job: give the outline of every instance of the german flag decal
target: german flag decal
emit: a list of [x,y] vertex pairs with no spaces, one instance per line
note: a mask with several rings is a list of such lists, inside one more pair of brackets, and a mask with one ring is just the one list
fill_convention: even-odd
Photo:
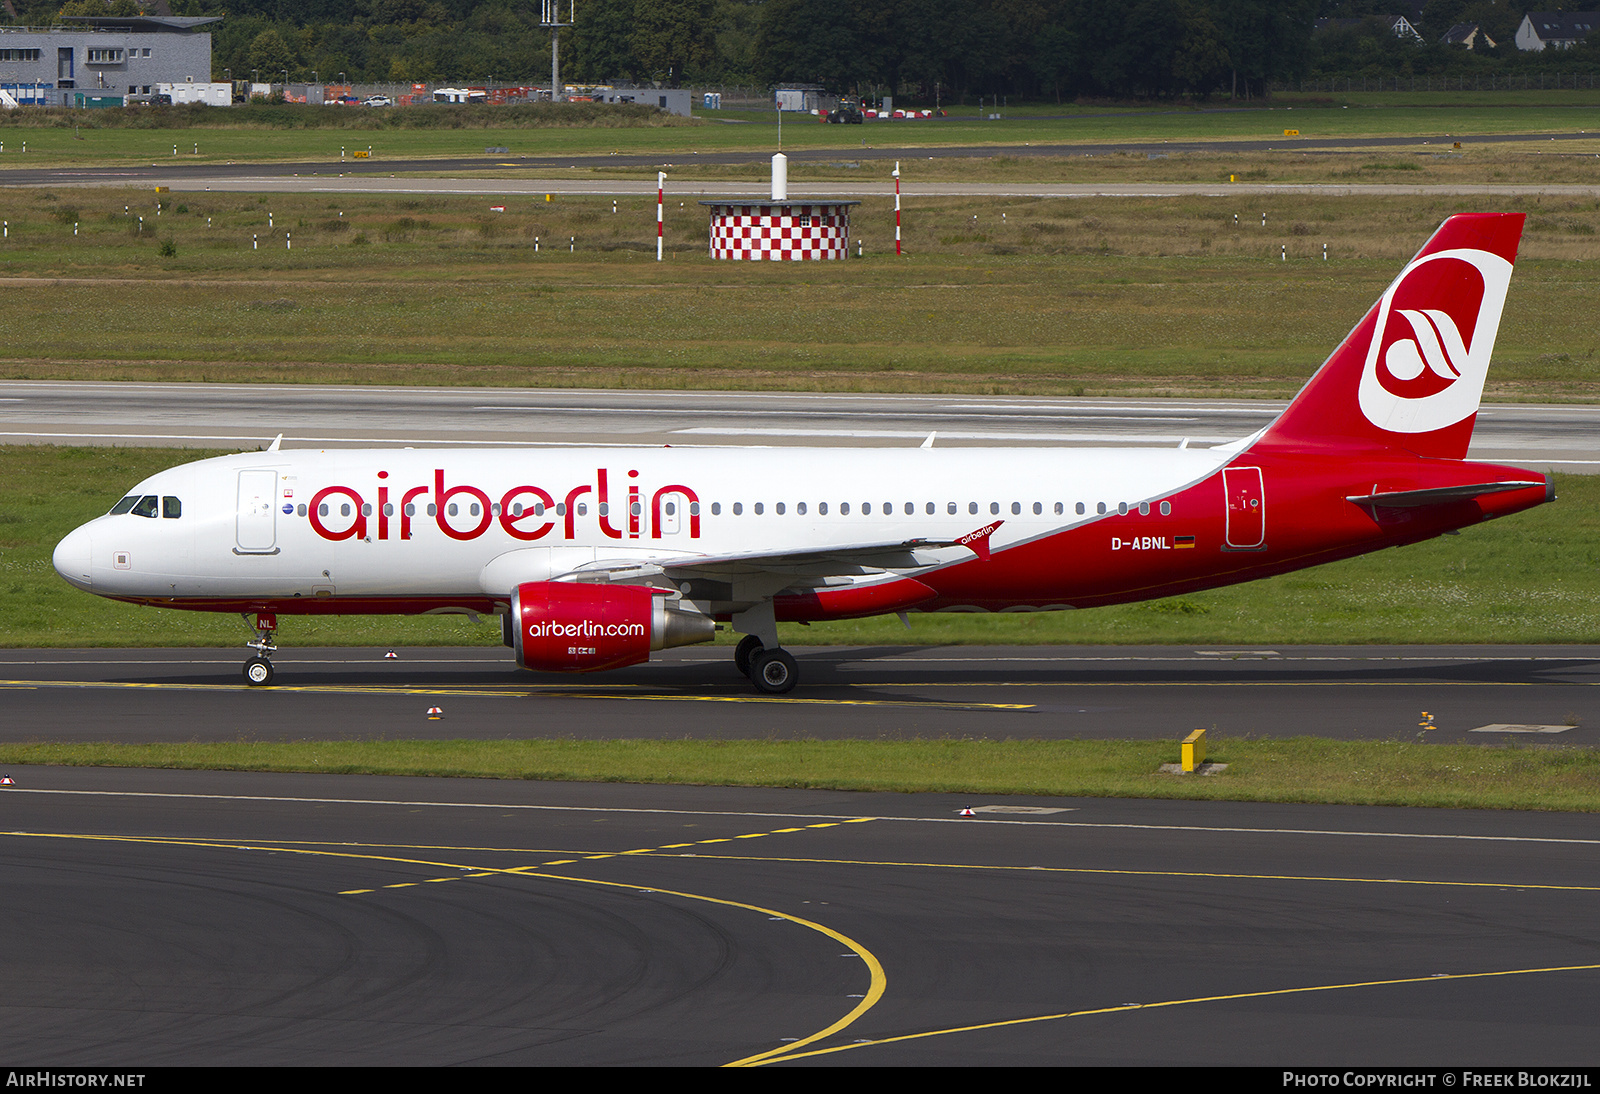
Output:
[[1191,535],[1183,536],[1174,536],[1174,549],[1191,549],[1195,547],[1195,536]]

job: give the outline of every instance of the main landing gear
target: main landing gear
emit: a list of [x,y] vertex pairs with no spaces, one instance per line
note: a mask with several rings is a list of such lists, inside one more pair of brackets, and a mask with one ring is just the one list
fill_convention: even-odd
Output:
[[767,649],[757,635],[747,635],[740,641],[735,652],[735,664],[741,673],[747,676],[758,691],[768,694],[784,694],[793,689],[798,679],[797,665],[792,656],[780,647]]
[[[275,614],[262,612],[256,615],[254,626],[256,638],[246,644],[257,653],[247,659],[243,667],[243,674],[246,683],[251,686],[269,686],[273,681],[273,668],[270,658],[277,648],[273,640],[277,626]],[[242,616],[249,623],[248,613]]]

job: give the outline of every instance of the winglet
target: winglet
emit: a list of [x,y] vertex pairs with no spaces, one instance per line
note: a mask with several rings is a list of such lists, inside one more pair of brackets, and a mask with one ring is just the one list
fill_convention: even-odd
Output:
[[988,561],[991,554],[989,543],[989,538],[1005,521],[994,522],[956,539],[955,544],[969,548],[974,552],[980,560]]

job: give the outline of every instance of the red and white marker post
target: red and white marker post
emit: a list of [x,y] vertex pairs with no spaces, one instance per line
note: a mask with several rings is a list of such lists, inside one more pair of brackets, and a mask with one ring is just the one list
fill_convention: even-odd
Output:
[[657,262],[663,261],[663,222],[664,190],[665,172],[658,172],[658,197],[657,224],[658,228],[657,251]]
[[900,174],[899,161],[897,161],[893,174],[895,181],[895,214],[896,218],[895,229],[895,240],[897,256],[902,254],[901,241],[901,213]]

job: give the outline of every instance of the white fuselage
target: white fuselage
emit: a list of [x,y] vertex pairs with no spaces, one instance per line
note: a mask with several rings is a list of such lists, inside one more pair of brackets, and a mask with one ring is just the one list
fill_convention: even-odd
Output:
[[[181,517],[106,515],[74,531],[56,550],[57,569],[77,586],[101,595],[143,599],[413,597],[431,599],[505,597],[521,581],[549,580],[596,562],[757,555],[923,540],[947,542],[997,520],[992,549],[1046,536],[1173,493],[1214,473],[1239,447],[1223,449],[951,448],[940,449],[610,448],[555,450],[303,450],[249,453],[201,461],[162,472],[135,486],[128,495],[179,499]],[[922,552],[918,560],[933,564],[972,559],[966,547],[945,547]]]

